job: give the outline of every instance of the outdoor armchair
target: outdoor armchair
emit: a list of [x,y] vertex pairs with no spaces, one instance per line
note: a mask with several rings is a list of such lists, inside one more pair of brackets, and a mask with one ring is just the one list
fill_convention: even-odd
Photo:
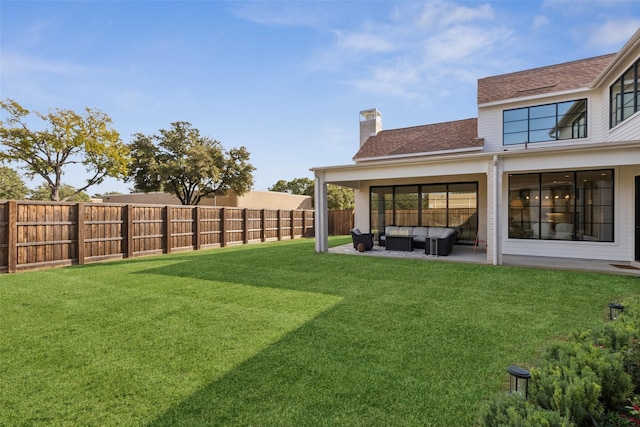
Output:
[[363,243],[365,250],[373,250],[373,239],[374,235],[370,233],[363,233],[357,228],[351,229],[351,234],[353,242],[354,249],[358,250],[358,244]]

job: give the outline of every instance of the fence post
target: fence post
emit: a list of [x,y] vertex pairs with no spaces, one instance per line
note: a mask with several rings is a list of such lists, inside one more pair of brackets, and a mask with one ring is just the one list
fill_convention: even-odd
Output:
[[76,211],[77,219],[76,223],[77,227],[76,233],[77,239],[77,256],[78,264],[81,265],[85,264],[85,226],[84,228],[85,220],[85,204],[79,201],[76,205]]
[[125,233],[124,252],[123,256],[126,258],[131,258],[134,254],[133,240],[134,235],[133,216],[133,207],[131,204],[127,204],[124,209],[125,216],[123,224],[124,228],[123,232]]
[[164,222],[163,226],[164,238],[165,253],[170,255],[171,251],[171,208],[168,204],[165,208]]
[[225,248],[226,244],[226,209],[221,207],[220,212],[220,246]]
[[295,221],[296,219],[295,210],[291,210],[290,216],[291,220],[290,218],[291,241],[295,239]]
[[277,240],[281,240],[282,238],[282,218],[281,211],[279,208],[277,211]]
[[17,203],[15,200],[7,201],[8,205],[8,253],[8,257],[7,264],[9,273],[15,273],[17,270],[17,241],[18,237],[17,226]]
[[194,235],[193,245],[195,250],[201,249],[201,234],[200,236],[201,230],[200,224],[201,218],[201,209],[198,205],[192,210],[193,224],[192,230]]
[[266,209],[261,209],[261,233],[260,238],[262,242],[266,242]]
[[248,244],[249,238],[249,216],[248,209],[244,207],[243,212],[243,244]]
[[302,237],[306,237],[307,223],[306,224],[307,218],[307,212],[306,210],[302,210]]

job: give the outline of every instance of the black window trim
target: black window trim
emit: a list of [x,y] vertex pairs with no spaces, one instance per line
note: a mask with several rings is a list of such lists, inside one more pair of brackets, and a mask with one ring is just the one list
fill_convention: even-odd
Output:
[[[539,143],[544,143],[570,140],[575,139],[583,139],[588,137],[588,123],[587,119],[588,115],[588,98],[578,98],[569,100],[541,104],[531,105],[523,107],[508,109],[503,110],[502,125],[503,123],[502,142],[502,146],[515,146],[520,144]],[[584,116],[585,120],[584,127],[584,136],[575,138],[574,139],[572,131],[572,138],[555,139],[551,139],[543,141],[530,141],[531,125],[531,117],[530,112],[532,108],[554,105],[555,107],[555,120],[556,124],[554,128],[558,133],[558,105],[568,102],[578,102],[583,100],[585,104]],[[505,144],[505,113],[511,111],[524,110],[527,109],[527,140],[523,142],[519,143]]]
[[[574,191],[578,187],[577,180],[578,173],[582,172],[611,171],[612,195],[611,213],[612,217],[612,236],[611,240],[600,240],[596,241],[572,239],[570,242],[575,243],[581,243],[585,242],[590,243],[615,243],[615,233],[616,229],[615,212],[616,210],[615,195],[616,182],[615,169],[609,168],[598,168],[596,169],[564,170],[555,171],[535,172],[528,173],[526,172],[509,174],[507,189],[507,194],[509,194],[511,190],[511,186],[510,177],[517,175],[538,175],[538,187],[542,192],[542,175],[549,173],[567,173],[573,175],[573,187]],[[544,240],[545,241],[557,241],[555,240],[533,239],[530,238],[526,239],[508,236],[508,239],[532,241]],[[573,211],[572,223],[576,224],[578,217],[577,211]],[[539,207],[541,214],[542,203]]]
[[[638,59],[628,68],[610,85],[609,90],[610,101],[609,102],[609,124],[611,129],[619,125],[639,111],[640,111],[639,100],[640,95],[638,83],[640,68],[640,59]],[[616,84],[620,83],[620,91],[616,95],[620,96],[620,110],[624,111],[624,106],[623,102],[624,98],[624,76],[633,69],[633,84],[634,88],[632,108],[633,106],[633,112],[627,117],[623,117],[622,112],[621,115],[620,120],[614,123],[614,118],[613,101],[615,100],[613,89]]]

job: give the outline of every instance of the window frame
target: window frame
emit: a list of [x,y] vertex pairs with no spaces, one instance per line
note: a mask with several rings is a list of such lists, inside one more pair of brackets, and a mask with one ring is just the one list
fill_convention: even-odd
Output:
[[[638,59],[617,78],[609,87],[609,124],[611,129],[620,124],[635,114],[640,110],[640,86],[639,82],[640,78],[640,59]],[[630,112],[625,113],[625,95],[629,94],[625,91],[625,87],[630,85],[634,86],[633,87],[629,104]],[[631,78],[633,82],[629,84],[625,84],[625,76],[631,72]]]
[[[570,100],[503,110],[503,116],[502,121],[503,125],[502,146],[509,146],[523,144],[562,141],[576,139],[583,139],[588,137],[588,98],[579,98]],[[559,113],[561,104],[570,104],[574,105],[583,104],[584,108],[575,113],[570,113],[573,107],[569,107],[565,113]],[[511,137],[521,135],[525,137],[525,141],[506,142]],[[545,115],[539,114],[548,109],[554,109],[553,113],[549,112]],[[562,137],[562,130],[566,130],[569,136]],[[568,124],[563,124],[563,119],[568,120]],[[514,116],[507,121],[507,115]],[[548,139],[542,135],[549,135]],[[554,123],[552,127],[548,122]]]
[[[508,239],[611,243],[615,242],[615,169],[591,169],[587,170],[559,171],[508,174]],[[605,181],[611,184],[592,187],[584,184],[603,182],[596,179],[585,179],[591,175],[609,176]],[[563,230],[561,238],[556,226],[561,223],[571,224],[571,231]],[[594,230],[599,230],[595,239]],[[594,212],[598,213],[594,222]]]
[[[381,232],[378,218],[382,218],[383,225],[432,226],[443,226],[456,228],[454,215],[456,201],[451,198],[451,194],[455,193],[466,186],[471,186],[468,192],[475,193],[475,206],[470,209],[474,212],[468,219],[473,217],[471,227],[464,231],[465,237],[460,235],[461,241],[472,243],[478,229],[479,196],[478,198],[479,185],[478,181],[464,181],[460,182],[450,182],[392,185],[371,186],[369,190],[369,215],[371,231]],[[444,190],[444,198],[435,202],[445,202],[445,211],[441,219],[444,219],[444,224],[433,225],[425,224],[424,212],[428,210],[424,205],[424,195],[441,186]],[[417,223],[409,224],[404,221],[399,221],[396,194],[408,194],[401,191],[397,193],[397,189],[417,188]],[[373,197],[374,193],[378,195],[382,194],[391,195],[383,200],[378,197],[374,201]],[[384,206],[385,213],[373,208],[376,201],[379,206]],[[436,191],[437,194],[443,191]]]

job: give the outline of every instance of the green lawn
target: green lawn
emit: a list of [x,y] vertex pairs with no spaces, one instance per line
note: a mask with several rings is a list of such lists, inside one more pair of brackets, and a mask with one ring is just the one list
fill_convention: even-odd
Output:
[[[548,340],[604,320],[609,302],[640,291],[640,280],[634,277],[354,256],[314,253],[312,240],[293,240],[0,276],[0,425],[260,425],[305,426],[472,425],[480,402],[507,386],[506,365],[533,362]],[[346,243],[345,238],[336,238],[331,244]]]

